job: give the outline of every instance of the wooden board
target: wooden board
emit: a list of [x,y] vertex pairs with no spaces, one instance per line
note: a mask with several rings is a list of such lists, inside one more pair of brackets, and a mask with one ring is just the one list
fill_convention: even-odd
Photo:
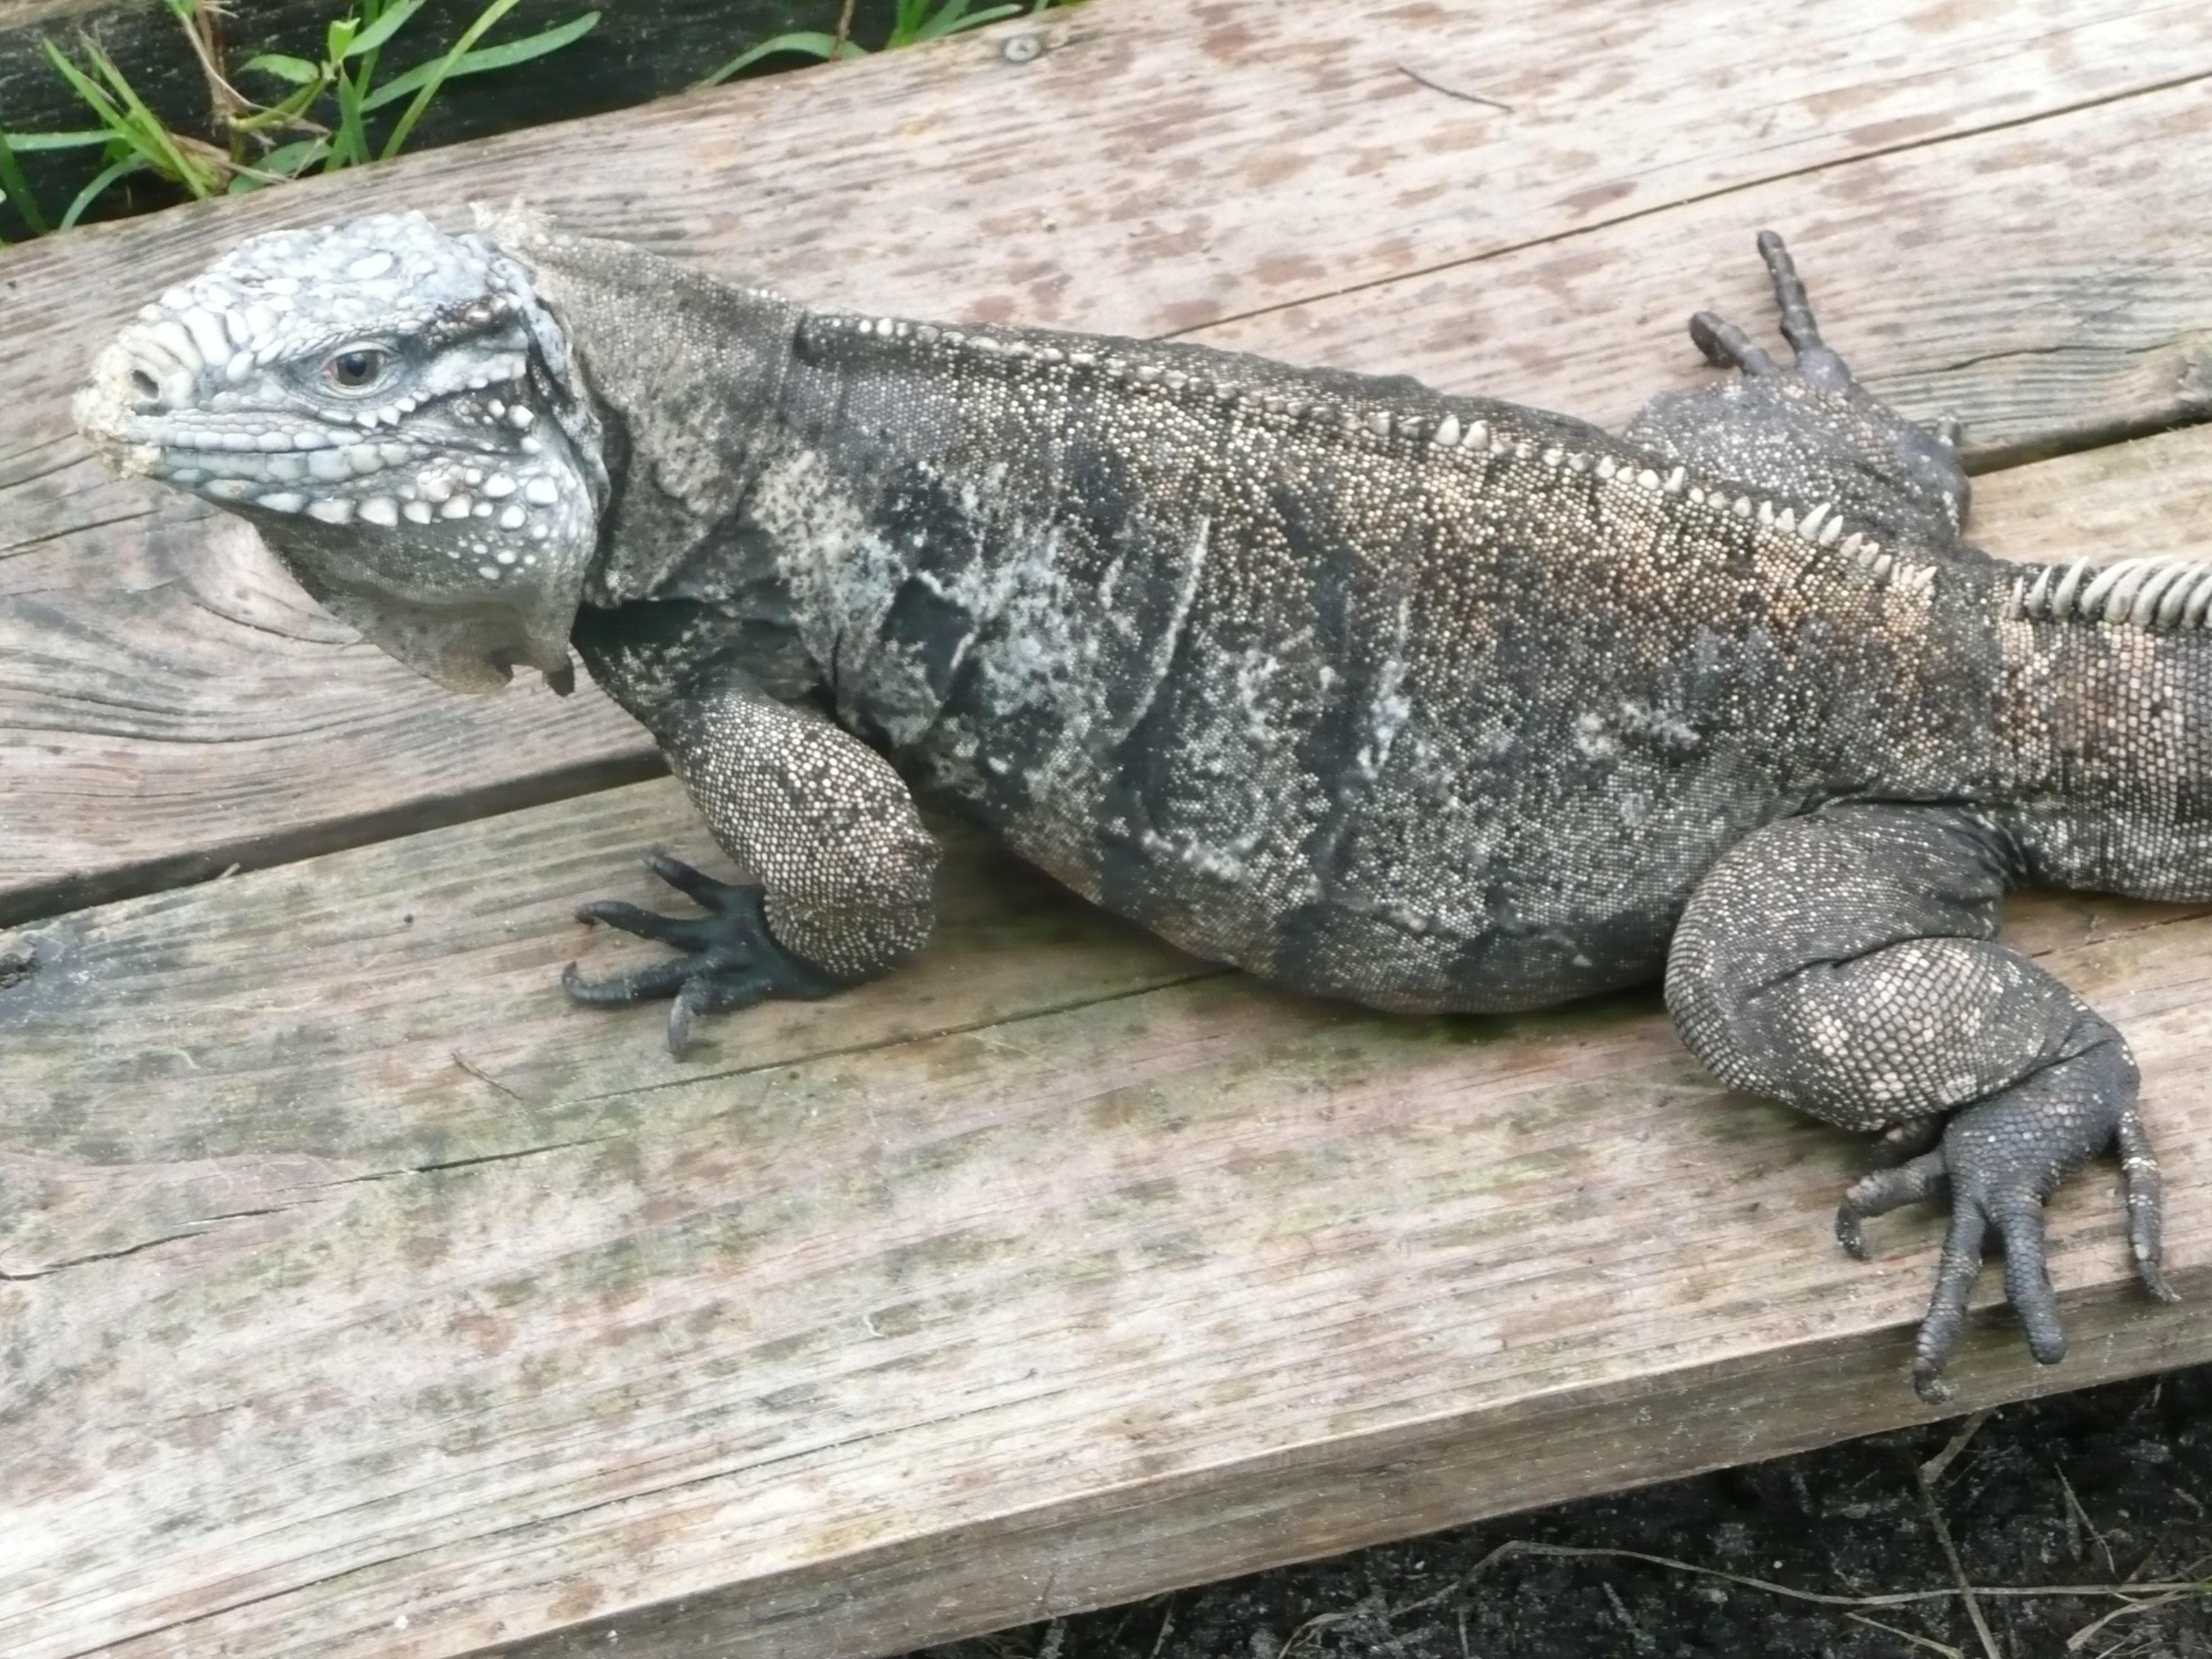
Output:
[[[458,700],[418,681],[307,607],[246,538],[213,514],[106,477],[67,428],[66,403],[94,343],[154,292],[252,228],[365,209],[526,195],[588,229],[629,235],[830,304],[1201,337],[1294,359],[1396,372],[1619,421],[1650,392],[1698,375],[1681,320],[1705,302],[1761,325],[1767,313],[1749,233],[1770,220],[1794,234],[1838,339],[1878,385],[1925,411],[1958,409],[1985,458],[2006,459],[2155,428],[2202,411],[2212,375],[2212,273],[2198,228],[2212,216],[2212,179],[2169,160],[2204,147],[2207,114],[2189,76],[2212,73],[2212,12],[2116,4],[1989,11],[1887,0],[1874,13],[1718,7],[1713,0],[1588,9],[1563,64],[1556,6],[1537,3],[1397,11],[1109,2],[934,48],[428,155],[328,184],[15,249],[0,257],[0,404],[24,413],[0,438],[0,922],[598,787],[651,766],[637,733],[594,696],[556,709],[538,690]],[[1510,114],[1437,93],[1407,71],[1507,101]],[[1033,63],[1004,56],[1015,34],[1050,44]]]
[[[1877,1223],[1872,1266],[1844,1258],[1828,1231],[1835,1196],[1860,1165],[1851,1139],[1717,1088],[1679,1047],[1650,994],[1520,1020],[1396,1020],[1290,997],[1185,958],[963,842],[938,944],[912,970],[827,1005],[776,1005],[711,1025],[696,1060],[665,1059],[655,1009],[611,1015],[566,1007],[556,972],[573,955],[596,971],[644,952],[568,920],[585,897],[657,898],[629,850],[700,840],[678,788],[665,779],[62,918],[0,939],[0,956],[36,964],[0,996],[0,1326],[10,1334],[0,1420],[0,1648],[13,1655],[518,1655],[871,1654],[1561,1498],[1790,1449],[1924,1417],[1903,1375],[1941,1224],[1924,1213]],[[2212,1356],[2212,914],[2055,896],[2018,905],[2010,929],[2130,1033],[2172,1194],[2168,1248],[2184,1308],[2159,1309],[2131,1286],[2111,1168],[2077,1177],[2051,1207],[2052,1259],[2075,1350],[2056,1372],[2033,1367],[2008,1316],[1984,1312],[1957,1368],[1962,1407]],[[2212,506],[2212,430],[2197,429],[2005,474],[1987,493],[1994,530],[2097,535],[2112,554],[2167,551]]]
[[[447,1655],[558,1632],[504,1651],[793,1655],[864,1654],[1923,1417],[1902,1375],[1938,1228],[1926,1215],[1885,1219],[1869,1267],[1835,1250],[1828,1219],[1858,1160],[1849,1139],[1713,1087],[1644,997],[1528,1020],[1403,1022],[1304,1002],[1215,973],[967,860],[948,937],[915,971],[812,1019],[791,1009],[720,1026],[702,1064],[665,1060],[652,1014],[605,1018],[562,1008],[552,973],[578,942],[565,915],[638,830],[680,834],[681,804],[663,781],[47,923],[30,941],[46,966],[12,997],[8,1097],[36,1100],[0,1161],[11,1363],[0,1462],[13,1526],[0,1580],[0,1640],[10,1654]],[[2205,917],[2064,900],[2029,909],[2025,929],[2136,1042],[2172,1187],[2175,1282],[2199,1309],[2211,1285],[2212,1105]],[[2053,1263],[2076,1347],[2066,1370],[2039,1374],[2006,1318],[1984,1316],[1958,1370],[1964,1406],[2212,1355],[2212,1323],[2132,1291],[2108,1168],[2072,1182],[2052,1208]]]
[[[585,897],[658,898],[630,854],[702,836],[653,763],[603,702],[440,696],[336,629],[224,520],[102,477],[66,429],[64,401],[90,348],[141,296],[264,223],[508,193],[824,302],[1186,336],[1525,398],[1607,419],[1698,373],[1680,325],[1698,303],[1765,322],[1750,230],[1790,230],[1840,345],[1913,408],[1968,414],[1984,464],[2077,449],[1981,479],[1978,533],[2014,556],[2199,552],[2212,520],[2212,429],[2118,441],[2201,414],[2212,301],[2201,152],[2212,22],[2194,9],[2118,3],[1767,9],[1692,0],[1358,9],[1103,0],[937,49],[441,154],[313,188],[1,255],[0,440],[0,1650],[13,1656],[861,1656],[1919,1419],[1902,1371],[1941,1225],[1926,1213],[1884,1218],[1868,1266],[1835,1250],[1828,1220],[1859,1159],[1850,1140],[1712,1086],[1643,995],[1517,1021],[1389,1019],[1288,997],[1182,957],[963,843],[927,959],[850,997],[715,1023],[694,1061],[664,1057],[656,1012],[570,1010],[556,974],[650,954],[567,920]],[[2032,1367],[1989,1279],[1959,1376],[1962,1407],[2212,1357],[2209,915],[2070,897],[2021,903],[2011,931],[2128,1030],[2168,1172],[2175,1310],[2130,1287],[2110,1168],[2075,1179],[2052,1206],[2053,1261],[2075,1349],[2058,1371]]]

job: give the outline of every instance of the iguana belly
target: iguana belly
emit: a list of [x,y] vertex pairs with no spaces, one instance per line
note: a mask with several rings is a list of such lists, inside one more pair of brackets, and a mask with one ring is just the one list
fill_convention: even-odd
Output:
[[1692,887],[1724,850],[1759,823],[1797,807],[1742,757],[1723,750],[1689,761],[1618,744],[1603,763],[1539,771],[1515,764],[1439,769],[1444,744],[1410,718],[1403,750],[1331,777],[1273,764],[1284,757],[1254,726],[1202,752],[1182,746],[1134,754],[1079,722],[1012,725],[951,716],[902,757],[911,775],[1079,893],[1189,951],[1303,990],[1405,1012],[1524,1009],[1656,979],[1663,970],[1668,939]]

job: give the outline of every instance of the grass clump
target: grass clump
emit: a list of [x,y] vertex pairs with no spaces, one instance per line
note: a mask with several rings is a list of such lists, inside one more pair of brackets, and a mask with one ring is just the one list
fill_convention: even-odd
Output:
[[[239,92],[224,59],[216,0],[162,0],[184,31],[209,87],[211,139],[176,132],[152,111],[97,41],[79,42],[82,62],[47,40],[47,57],[99,123],[91,129],[57,133],[0,134],[0,188],[34,235],[71,227],[110,186],[133,174],[151,174],[198,200],[392,157],[400,153],[432,99],[450,80],[526,63],[569,45],[598,24],[597,10],[509,42],[480,44],[520,0],[489,0],[448,49],[384,76],[385,54],[428,0],[359,0],[325,27],[323,52],[315,59],[263,52],[237,68],[283,89],[265,103]],[[18,156],[39,151],[97,147],[104,164],[52,226],[22,174]],[[405,101],[386,127],[376,118]]]
[[[1024,13],[1049,9],[1056,0],[1037,0],[1027,8],[1019,3],[997,3],[970,10],[971,0],[895,0],[894,20],[881,50],[888,51],[920,44]],[[823,61],[864,57],[869,51],[850,36],[854,0],[844,0],[834,31],[797,31],[773,36],[737,56],[697,83],[702,87],[715,86],[770,56],[792,53]]]

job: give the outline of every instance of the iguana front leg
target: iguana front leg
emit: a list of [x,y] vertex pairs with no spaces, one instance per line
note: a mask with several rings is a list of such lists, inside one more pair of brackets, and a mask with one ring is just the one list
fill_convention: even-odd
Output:
[[595,678],[651,728],[720,846],[752,879],[734,884],[719,882],[658,854],[650,867],[708,910],[701,919],[669,919],[614,901],[586,905],[578,915],[675,946],[680,956],[636,973],[591,982],[568,969],[562,984],[578,1001],[611,1005],[670,996],[669,1049],[681,1058],[695,1014],[738,1009],[769,998],[816,999],[891,970],[921,948],[933,924],[933,879],[940,849],[921,823],[903,781],[883,758],[811,708],[774,700],[732,671],[690,675],[675,690],[664,672],[670,662],[647,646],[609,646],[581,629],[577,641]]
[[1915,1389],[1932,1403],[1950,1396],[1942,1374],[1963,1334],[1967,1300],[1992,1227],[2005,1249],[2007,1291],[2039,1362],[2056,1363],[2066,1345],[2044,1262],[2042,1205],[2068,1170],[2118,1140],[2136,1268],[2154,1297],[2174,1299],[2160,1271],[2158,1168],[2136,1109],[2137,1071],[2120,1034],[2034,963],[1994,941],[1996,908],[2016,865],[2008,839],[1979,817],[1948,808],[1842,805],[1766,825],[1730,850],[1695,891],[1672,944],[1665,997],[1686,1044],[1725,1081],[1854,1129],[1913,1131],[1941,1119],[1941,1141],[1899,1166],[1868,1176],[1849,1189],[1838,1216],[1838,1235],[1854,1255],[1863,1255],[1859,1221],[1948,1186],[1953,1212],[1931,1304],[1916,1343]]

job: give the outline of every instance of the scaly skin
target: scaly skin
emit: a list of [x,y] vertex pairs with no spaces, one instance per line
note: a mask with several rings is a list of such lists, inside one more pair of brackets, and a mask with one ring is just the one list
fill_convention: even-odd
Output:
[[2041,1253],[2040,1203],[2069,1167],[2118,1141],[2141,1275],[2160,1297],[2157,1181],[2124,1041],[2061,986],[1992,939],[1997,898],[2028,878],[2168,896],[2212,897],[2206,566],[2000,567],[1959,538],[1968,493],[1950,432],[1915,428],[1866,393],[1825,344],[1779,240],[1762,239],[1795,361],[1780,368],[1729,324],[1701,313],[1692,336],[1741,378],[1655,402],[1624,438],[1514,405],[1179,345],[817,313],[617,245],[555,236],[524,216],[450,238],[412,216],[257,240],[144,313],[97,363],[78,420],[117,465],[203,493],[251,519],[311,591],[404,661],[459,690],[496,686],[516,661],[561,676],[572,641],[597,679],[654,732],[722,844],[758,884],[727,889],[668,860],[656,866],[714,913],[681,924],[604,906],[590,914],[677,947],[666,965],[572,992],[592,1002],[672,996],[675,1048],[696,1014],[777,995],[818,996],[896,967],[927,939],[935,848],[915,814],[908,784],[956,805],[1082,894],[1192,950],[1299,988],[1403,1010],[1528,1008],[1661,976],[1684,1039],[1725,1080],[1919,1151],[1846,1196],[1838,1231],[1948,1182],[1954,1217],[1914,1375],[1939,1400],[1988,1228],[2006,1241],[2008,1289],[2039,1359],[2063,1351]]

